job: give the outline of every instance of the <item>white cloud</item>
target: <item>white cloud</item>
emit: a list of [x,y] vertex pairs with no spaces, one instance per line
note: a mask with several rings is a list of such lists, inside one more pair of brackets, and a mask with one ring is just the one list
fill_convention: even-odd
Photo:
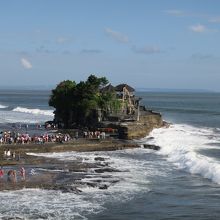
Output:
[[216,58],[211,54],[205,54],[199,53],[195,53],[193,54],[192,54],[191,58],[194,60],[210,60]]
[[190,30],[197,33],[202,33],[207,31],[207,29],[204,25],[198,24],[199,25],[194,25],[189,27]]
[[80,52],[90,54],[95,54],[102,53],[102,51],[98,49],[84,49]]
[[206,27],[206,26],[199,24],[198,25],[194,25],[189,27],[190,30],[196,33],[205,33],[203,32],[210,33],[217,33],[220,31],[217,29],[211,29]]
[[186,14],[182,11],[174,9],[172,10],[166,10],[165,12],[168,14],[176,16],[185,16]]
[[65,43],[68,39],[64,37],[58,37],[57,39],[57,43],[61,43],[59,44]]
[[109,28],[105,28],[105,30],[106,34],[115,40],[121,43],[128,43],[129,41],[128,37],[125,35],[119,32],[113,30]]
[[21,58],[21,60],[20,61],[22,66],[26,69],[32,69],[32,65],[30,61],[25,58]]
[[56,41],[58,44],[63,44],[71,42],[73,40],[69,37],[58,37]]
[[172,9],[171,10],[167,10],[163,11],[167,14],[168,14],[172,16],[181,17],[190,17],[204,19],[211,23],[220,23],[220,16],[216,16],[208,14],[204,14],[203,12],[203,14],[199,13],[191,12],[182,11],[177,9]]
[[152,54],[161,53],[161,51],[159,47],[151,46],[147,46],[138,48],[135,46],[133,46],[132,49],[135,53],[146,54]]
[[37,29],[33,32],[36,34],[41,34],[43,32],[39,29]]
[[214,23],[220,23],[220,17],[212,17],[214,18],[210,18],[209,21],[209,22]]

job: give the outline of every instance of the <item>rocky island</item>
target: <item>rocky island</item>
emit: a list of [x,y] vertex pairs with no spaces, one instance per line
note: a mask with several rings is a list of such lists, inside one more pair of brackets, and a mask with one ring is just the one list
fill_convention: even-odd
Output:
[[[140,147],[133,139],[137,139],[147,136],[152,129],[162,127],[164,123],[160,114],[147,109],[140,104],[141,97],[135,97],[135,90],[130,86],[126,84],[120,84],[114,87],[108,81],[105,77],[98,78],[92,74],[85,82],[81,82],[77,84],[73,81],[63,81],[53,90],[49,101],[49,105],[55,108],[55,116],[54,121],[47,122],[46,125],[58,127],[58,133],[68,132],[71,137],[71,141],[56,143],[45,143],[41,144],[37,143],[15,144],[2,144],[0,151],[0,161],[4,174],[0,182],[0,190],[18,189],[25,188],[40,188],[58,190],[65,192],[74,192],[79,193],[81,186],[97,187],[101,189],[107,189],[111,184],[116,184],[119,180],[111,180],[111,172],[122,172],[110,166],[106,158],[97,156],[89,163],[79,158],[69,161],[62,161],[55,158],[45,157],[44,153],[67,152],[78,152],[107,151],[129,149]],[[106,175],[105,184],[101,181],[91,181],[83,182],[83,179],[88,176],[88,171],[92,169],[96,176],[103,173]],[[5,157],[4,152],[8,148],[12,151],[19,152],[19,159],[11,157]],[[10,179],[8,174],[12,171],[19,174]],[[21,168],[26,170],[25,177],[21,177],[20,172]],[[91,137],[84,135],[92,133]],[[38,172],[35,172],[36,168]]]
[[157,128],[163,126],[163,122],[161,114],[152,111],[141,105],[141,97],[137,97],[135,94],[135,89],[126,84],[120,84],[116,86],[112,86],[105,77],[99,78],[91,74],[86,81],[77,84],[73,81],[62,81],[52,92],[49,104],[55,108],[55,117],[53,123],[57,124],[59,128],[82,128],[85,130],[95,130],[99,128],[117,129],[119,139],[136,139],[146,137],[153,128]]

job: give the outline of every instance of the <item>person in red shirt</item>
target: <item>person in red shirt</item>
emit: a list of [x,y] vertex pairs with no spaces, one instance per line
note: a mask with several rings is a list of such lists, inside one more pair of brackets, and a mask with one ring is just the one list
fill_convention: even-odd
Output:
[[4,176],[4,171],[2,167],[0,169],[0,178],[2,179]]

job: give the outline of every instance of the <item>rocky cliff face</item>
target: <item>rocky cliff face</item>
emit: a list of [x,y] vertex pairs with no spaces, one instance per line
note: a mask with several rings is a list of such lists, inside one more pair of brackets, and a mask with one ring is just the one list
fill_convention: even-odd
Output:
[[142,138],[148,135],[154,128],[158,128],[163,126],[163,122],[162,117],[159,113],[148,112],[140,115],[140,120],[138,121],[132,122],[128,122],[120,123],[119,127],[118,125],[119,138],[124,139],[137,139]]

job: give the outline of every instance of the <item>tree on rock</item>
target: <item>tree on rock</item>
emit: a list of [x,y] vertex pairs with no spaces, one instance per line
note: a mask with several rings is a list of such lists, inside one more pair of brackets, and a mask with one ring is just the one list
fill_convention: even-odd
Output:
[[86,81],[82,81],[77,84],[73,81],[68,80],[60,83],[57,86],[53,91],[52,89],[52,94],[49,101],[49,105],[55,107],[55,120],[63,123],[64,128],[69,128],[75,126],[92,126],[97,118],[97,110],[101,110],[107,109],[107,104],[116,97],[109,93],[102,93],[101,89],[108,84],[108,80],[104,77],[97,77],[94,75],[90,75]]
[[55,117],[58,121],[62,121],[64,125],[65,128],[67,128],[71,126],[71,124],[72,110],[75,103],[74,102],[74,96],[76,88],[76,83],[73,81],[67,80],[59,83],[56,88],[52,90],[52,94],[49,101],[49,105],[55,108]]

